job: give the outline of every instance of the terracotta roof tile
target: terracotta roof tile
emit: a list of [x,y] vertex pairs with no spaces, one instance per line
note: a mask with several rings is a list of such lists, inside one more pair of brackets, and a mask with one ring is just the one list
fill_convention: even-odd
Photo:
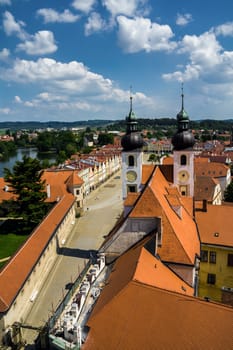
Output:
[[153,172],[155,166],[151,164],[143,164],[142,169],[142,181],[141,181],[143,185],[145,185],[149,179]]
[[207,176],[196,176],[196,179],[194,187],[194,197],[197,201],[205,199],[209,201],[212,201],[214,198],[214,193],[216,186],[219,182],[217,180]]
[[87,324],[90,329],[86,341],[81,348],[85,350],[100,350],[133,349],[137,350],[146,349],[154,349],[156,343],[156,349],[171,350],[171,343],[174,349],[204,350],[211,349],[231,349],[233,345],[232,329],[233,321],[233,309],[219,304],[212,303],[190,296],[155,287],[156,283],[166,287],[168,282],[166,278],[170,279],[169,271],[164,271],[159,262],[144,249],[139,248],[120,257],[115,265],[108,282],[102,292],[91,316]]
[[197,253],[198,255],[200,251],[200,243],[198,237],[196,226],[190,214],[190,207],[187,211],[185,204],[188,204],[181,198],[180,200],[182,204],[182,220],[177,214],[168,201],[166,197],[168,195],[167,188],[170,186],[163,176],[159,168],[156,168],[149,185],[142,194],[129,216],[134,218],[153,217],[161,217],[162,219],[163,230],[162,239],[162,246],[158,251],[163,261],[177,262],[189,264],[193,264]]
[[5,267],[0,272],[0,301],[1,299],[0,305],[3,309],[0,308],[0,312],[5,311],[12,303],[28,277],[43,251],[56,231],[57,226],[62,220],[66,213],[73,204],[75,200],[72,194],[66,194],[54,207],[49,214],[39,226],[33,232],[21,248],[11,259]]
[[210,162],[206,163],[194,162],[194,169],[196,176],[202,176],[221,177],[226,176],[228,171],[229,171],[229,167],[224,164],[220,163]]
[[224,246],[233,246],[232,222],[233,212],[233,207],[226,205],[215,205],[207,204],[207,212],[201,211],[196,211],[195,216],[199,231],[201,242],[202,243],[217,245]]
[[126,200],[124,202],[124,206],[133,206],[138,198],[139,198],[140,194],[140,193],[129,192],[127,195]]

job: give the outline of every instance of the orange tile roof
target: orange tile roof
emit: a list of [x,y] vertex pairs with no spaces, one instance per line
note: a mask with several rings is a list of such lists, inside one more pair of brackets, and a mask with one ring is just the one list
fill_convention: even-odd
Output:
[[201,243],[223,246],[233,247],[232,221],[233,213],[233,206],[229,205],[215,205],[207,204],[207,212],[201,211],[196,211],[195,216],[198,227],[199,232],[201,241]]
[[9,308],[26,281],[33,268],[37,263],[42,251],[45,249],[50,240],[56,232],[57,226],[62,220],[64,216],[73,204],[75,200],[72,194],[66,194],[54,207],[49,214],[37,228],[33,232],[21,248],[16,253],[7,264],[0,272],[0,312],[4,312]]
[[229,169],[229,167],[224,164],[220,163],[211,162],[203,163],[198,162],[194,162],[194,171],[197,177],[198,176],[202,176],[221,177],[226,176]]
[[126,200],[124,202],[124,206],[133,206],[136,202],[140,195],[140,193],[129,192],[127,195]]
[[156,168],[152,178],[148,186],[142,194],[129,216],[134,218],[153,217],[161,217],[163,226],[162,233],[162,248],[157,248],[162,260],[166,261],[189,264],[193,264],[195,260],[195,256],[200,253],[200,244],[197,231],[196,226],[190,213],[190,207],[186,208],[187,201],[183,201],[182,197],[178,197],[182,205],[182,218],[179,217],[169,202],[167,197],[168,193],[167,189],[169,185],[162,174],[159,168]]
[[162,158],[162,164],[167,165],[173,165],[174,163],[174,158],[172,157],[168,157],[170,156]]
[[[233,344],[232,330],[233,320],[233,308],[205,301],[185,294],[185,287],[182,281],[147,251],[140,247],[128,252],[119,258],[114,267],[109,279],[100,296],[88,322],[89,331],[86,341],[81,348],[85,350],[100,350],[133,349],[137,350],[146,349],[161,349],[168,350],[172,347],[176,349],[198,349],[202,350],[211,349],[231,349]],[[163,287],[174,290],[177,286],[179,293],[165,289]]]
[[143,164],[142,167],[142,179],[141,183],[144,185],[146,184],[152,174],[155,167],[155,165],[149,164]]
[[7,192],[5,189],[6,183],[4,180],[4,178],[0,178],[0,203],[4,200],[9,200],[16,197],[15,196],[12,192],[10,192],[10,188]]
[[209,201],[212,201],[214,198],[214,192],[217,184],[219,183],[218,180],[211,177],[205,176],[196,176],[196,178],[194,188],[194,197],[197,201],[205,199]]

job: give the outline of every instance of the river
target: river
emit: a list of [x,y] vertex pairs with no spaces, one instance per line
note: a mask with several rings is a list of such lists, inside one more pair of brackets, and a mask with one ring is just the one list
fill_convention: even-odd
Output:
[[29,157],[34,158],[38,157],[39,160],[46,159],[44,158],[49,158],[50,162],[53,162],[55,159],[51,156],[53,155],[48,156],[42,155],[38,155],[38,152],[36,148],[18,148],[16,153],[15,155],[10,157],[9,159],[4,161],[0,161],[0,177],[3,177],[4,175],[4,171],[3,173],[4,167],[10,169],[11,171],[16,161],[21,161],[24,155],[28,156]]

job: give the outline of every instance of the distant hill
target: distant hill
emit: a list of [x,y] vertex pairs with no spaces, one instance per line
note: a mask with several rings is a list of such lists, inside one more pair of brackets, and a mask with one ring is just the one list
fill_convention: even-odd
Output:
[[87,126],[93,127],[104,126],[114,122],[111,120],[87,120],[85,121],[65,122],[51,121],[43,122],[25,121],[19,122],[21,121],[13,122],[0,122],[0,129],[20,130],[25,129],[29,130],[40,129],[50,128],[59,129],[65,128],[84,127],[89,127]]
[[[99,119],[95,120],[88,120],[69,122],[50,121],[44,122],[25,121],[19,122],[0,122],[0,129],[20,130],[24,129],[29,130],[42,129],[51,128],[55,129],[70,128],[101,127],[105,127],[109,130],[125,130],[125,120],[108,120]],[[220,131],[224,131],[228,130],[230,131],[233,126],[233,119],[218,120],[212,119],[204,119],[200,120],[190,120],[190,127],[194,129],[202,129]],[[171,127],[175,127],[177,122],[175,118],[138,118],[138,125],[140,130],[145,129],[155,129]]]

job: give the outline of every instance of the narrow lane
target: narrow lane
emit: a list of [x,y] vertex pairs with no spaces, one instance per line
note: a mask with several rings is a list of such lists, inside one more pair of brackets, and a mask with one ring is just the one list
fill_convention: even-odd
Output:
[[[33,303],[30,311],[23,323],[35,326],[41,326],[45,323],[56,308],[59,303],[63,298],[66,291],[66,286],[74,280],[82,270],[90,255],[89,250],[97,250],[104,240],[104,237],[109,233],[116,223],[121,214],[123,209],[120,172],[92,192],[85,200],[85,210],[84,215],[78,219],[77,218],[69,238],[65,243],[62,255],[59,255],[54,266],[37,297]],[[37,332],[30,330],[23,330],[23,338],[27,340],[27,344],[33,344],[34,340],[37,336]],[[28,345],[26,349],[33,349],[33,346]]]

